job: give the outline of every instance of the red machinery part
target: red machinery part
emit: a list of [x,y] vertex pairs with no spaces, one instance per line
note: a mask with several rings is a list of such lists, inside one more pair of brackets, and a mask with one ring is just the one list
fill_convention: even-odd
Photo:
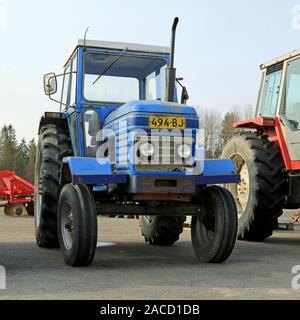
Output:
[[5,213],[9,215],[18,215],[18,212],[22,212],[21,208],[25,207],[25,205],[29,206],[33,202],[34,194],[34,186],[22,178],[18,176],[14,172],[6,170],[0,170],[0,206],[5,206]]

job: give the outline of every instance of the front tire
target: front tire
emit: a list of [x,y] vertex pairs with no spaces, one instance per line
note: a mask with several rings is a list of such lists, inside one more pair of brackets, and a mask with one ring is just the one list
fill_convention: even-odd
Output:
[[179,240],[180,235],[183,231],[183,225],[186,219],[186,216],[140,216],[140,220],[141,230],[146,242],[152,245],[165,246],[172,246],[175,242]]
[[78,185],[66,184],[63,188],[59,198],[58,209],[58,222],[57,220],[58,236],[59,242],[62,254],[66,263],[71,266],[86,266],[92,263],[94,257],[97,244],[97,226],[96,207],[92,193],[86,185]]
[[200,206],[202,210],[201,215],[195,216],[192,217],[192,228],[191,233],[193,248],[197,259],[202,262],[217,263],[221,263],[228,259],[234,247],[237,237],[237,227],[238,223],[237,218],[237,212],[235,202],[230,192],[223,188],[213,186],[205,189],[202,194],[200,199]]

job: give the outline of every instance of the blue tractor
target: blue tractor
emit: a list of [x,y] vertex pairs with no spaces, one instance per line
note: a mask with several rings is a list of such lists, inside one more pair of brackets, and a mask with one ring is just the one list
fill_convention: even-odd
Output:
[[[38,247],[60,247],[65,261],[72,266],[86,266],[93,261],[97,244],[97,215],[138,215],[143,236],[150,245],[169,246],[178,241],[187,215],[192,217],[192,243],[197,259],[207,262],[223,262],[231,255],[237,236],[237,213],[234,199],[227,190],[217,185],[240,182],[232,160],[204,160],[199,119],[194,108],[185,104],[188,98],[187,90],[176,76],[174,65],[175,34],[178,18],[173,23],[171,48],[130,43],[120,43],[80,40],[64,66],[64,73],[60,75],[49,73],[44,76],[44,93],[60,104],[60,112],[45,112],[40,121],[35,183],[35,231]],[[58,78],[62,79],[61,97],[56,99],[54,95],[58,90]],[[182,90],[181,101],[177,100],[178,89]]]

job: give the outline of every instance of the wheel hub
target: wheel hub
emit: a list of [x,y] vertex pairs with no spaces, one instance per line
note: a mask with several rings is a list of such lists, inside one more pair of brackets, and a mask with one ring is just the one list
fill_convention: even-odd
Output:
[[150,225],[153,223],[153,217],[151,216],[144,216],[144,219],[147,224]]
[[61,219],[61,226],[63,241],[65,246],[68,250],[72,247],[73,243],[73,229],[74,231],[73,216],[72,209],[69,203],[65,202],[63,205]]
[[246,208],[248,202],[249,194],[249,174],[248,169],[246,164],[245,162],[242,166],[240,173],[241,178],[241,182],[237,185],[237,193],[239,201],[243,211],[244,212]]
[[250,189],[249,188],[250,184],[248,167],[243,157],[239,154],[235,153],[230,156],[229,159],[233,160],[237,171],[240,175],[241,179],[240,183],[236,184],[230,184],[226,185],[226,187],[232,194],[235,200],[237,208],[238,214],[238,218],[240,219],[243,215],[246,209],[249,198]]

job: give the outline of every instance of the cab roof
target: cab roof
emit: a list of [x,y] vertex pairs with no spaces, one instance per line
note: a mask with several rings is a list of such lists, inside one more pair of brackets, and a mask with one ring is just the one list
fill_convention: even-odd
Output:
[[68,63],[70,59],[73,55],[77,48],[85,46],[89,48],[107,49],[124,50],[126,47],[128,51],[137,52],[153,53],[160,54],[170,54],[170,47],[159,46],[134,43],[118,42],[105,41],[91,40],[86,40],[80,39],[75,46],[74,50],[72,52],[68,57],[64,66]]
[[300,56],[300,49],[289,52],[289,53],[286,54],[271,60],[261,65],[260,67],[262,70],[267,68],[275,64],[280,63],[291,58],[298,56]]

